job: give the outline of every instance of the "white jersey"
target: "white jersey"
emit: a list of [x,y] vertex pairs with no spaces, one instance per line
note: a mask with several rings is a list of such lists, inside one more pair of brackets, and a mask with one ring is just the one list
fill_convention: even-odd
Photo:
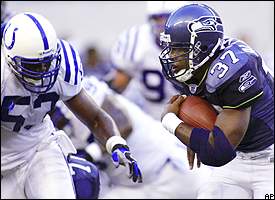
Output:
[[[114,46],[111,52],[111,59],[113,64],[119,69],[125,72],[140,83],[140,92],[144,98],[144,104],[142,107],[145,111],[155,118],[155,119],[160,120],[160,116],[163,110],[163,104],[165,104],[171,96],[176,94],[178,92],[170,82],[166,80],[162,73],[162,68],[159,60],[159,56],[161,49],[156,43],[155,38],[153,35],[149,24],[144,24],[140,26],[135,26],[123,32],[120,36],[117,42]],[[132,100],[136,103],[135,99],[129,96],[125,96]]]
[[53,109],[57,101],[61,100],[65,101],[79,93],[82,88],[82,83],[83,71],[81,61],[78,52],[67,42],[63,40],[59,40],[61,47],[61,65],[56,83],[54,85],[48,92],[40,94],[31,93],[23,87],[23,86],[11,71],[5,60],[1,47],[1,170],[7,170],[15,167],[27,160],[33,155],[38,144],[49,136],[55,129],[51,120],[47,113]]
[[[127,139],[127,144],[130,148],[133,157],[137,160],[145,181],[152,180],[157,173],[169,158],[178,168],[188,169],[188,163],[186,159],[186,150],[184,145],[177,139],[163,128],[162,124],[144,112],[136,105],[121,95],[113,93],[113,91],[107,86],[105,82],[99,81],[93,76],[83,78],[83,86],[99,106],[101,106],[106,95],[110,94],[114,95],[119,104],[123,106],[128,113],[133,127],[133,131]],[[110,163],[108,171],[108,175],[113,179],[113,183],[129,185],[133,184],[131,180],[127,177],[127,173],[123,170],[129,170],[122,167],[115,169],[112,163],[110,156],[106,156]],[[89,132],[79,120],[74,118],[74,124],[79,123],[73,127],[79,127],[74,131]],[[78,134],[76,134],[77,137],[82,137]],[[83,125],[81,129],[78,128]]]

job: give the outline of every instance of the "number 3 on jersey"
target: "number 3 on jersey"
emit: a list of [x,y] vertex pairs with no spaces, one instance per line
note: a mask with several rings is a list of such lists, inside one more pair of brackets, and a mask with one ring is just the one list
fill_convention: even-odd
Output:
[[[219,71],[218,75],[216,76],[221,79],[222,78],[223,78],[229,69],[229,66],[221,62],[219,62],[215,64],[212,68],[210,72],[211,76],[212,75],[216,72],[214,71]],[[222,60],[224,60],[227,55],[229,55],[231,60],[232,65],[233,64],[236,64],[239,60],[236,56],[233,51],[229,50],[225,52],[220,58]]]
[[[25,121],[25,118],[21,115],[11,115],[8,113],[16,107],[16,106],[25,105],[30,105],[31,101],[31,100],[30,96],[20,97],[22,96],[5,96],[1,107],[1,121],[6,122],[14,122],[15,124],[13,128],[14,133],[15,132],[19,132]],[[55,92],[50,92],[52,93],[48,93],[40,94],[35,100],[33,105],[33,109],[40,108],[42,103],[47,102],[51,102],[50,110],[54,109],[55,105],[59,98],[59,95]],[[27,126],[31,127],[31,125],[27,125],[24,127],[28,127]]]

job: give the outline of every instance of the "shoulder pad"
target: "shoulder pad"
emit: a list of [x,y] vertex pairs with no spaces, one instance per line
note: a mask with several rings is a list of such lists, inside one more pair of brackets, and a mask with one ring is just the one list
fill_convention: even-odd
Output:
[[250,57],[251,52],[248,52],[248,50],[252,50],[253,51],[252,49],[245,49],[249,47],[243,44],[245,43],[236,44],[239,42],[235,42],[229,46],[224,49],[216,59],[212,62],[210,67],[208,73],[206,81],[206,87],[207,91],[211,93],[215,92],[217,88],[235,78],[235,74],[242,68],[247,64]]

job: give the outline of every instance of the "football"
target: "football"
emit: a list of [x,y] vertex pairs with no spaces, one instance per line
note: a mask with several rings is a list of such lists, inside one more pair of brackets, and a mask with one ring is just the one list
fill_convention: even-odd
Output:
[[210,104],[205,100],[198,96],[188,96],[185,100],[181,105],[179,112],[178,117],[182,120],[187,124],[197,128],[202,128],[210,130],[212,130],[214,126],[216,120],[217,114],[215,110],[211,104]]

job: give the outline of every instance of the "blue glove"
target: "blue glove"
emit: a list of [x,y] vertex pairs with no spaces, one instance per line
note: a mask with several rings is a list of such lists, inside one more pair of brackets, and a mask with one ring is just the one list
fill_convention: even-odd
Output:
[[134,182],[138,181],[138,183],[142,183],[142,175],[140,170],[136,161],[131,155],[129,148],[127,145],[120,144],[117,144],[113,147],[112,152],[112,159],[115,166],[118,167],[121,165],[126,166],[127,162],[129,166],[129,179],[130,177],[133,181]]

